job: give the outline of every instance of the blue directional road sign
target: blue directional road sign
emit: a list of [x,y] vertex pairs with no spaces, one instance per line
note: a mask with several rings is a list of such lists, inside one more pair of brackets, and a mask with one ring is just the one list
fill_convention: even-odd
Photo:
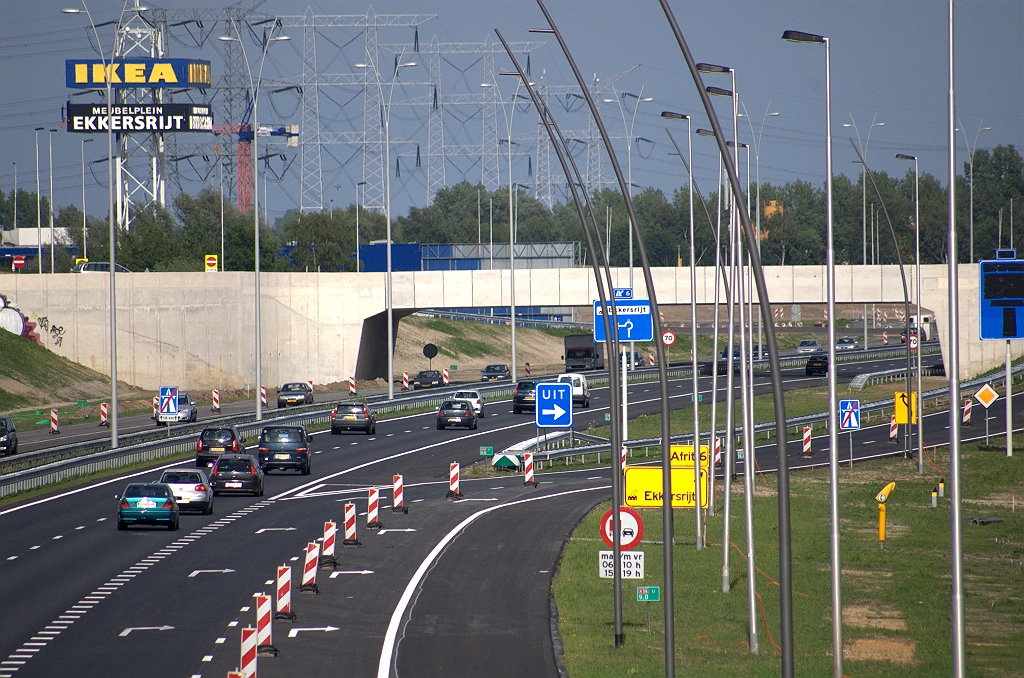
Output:
[[173,387],[161,386],[159,392],[158,413],[161,415],[177,415],[178,411],[178,401],[177,397],[178,391],[178,387]]
[[861,428],[860,423],[860,404],[859,400],[839,400],[839,406],[840,430],[858,430]]
[[[653,341],[654,333],[650,302],[646,300],[615,300],[618,325],[618,340],[640,342]],[[601,304],[595,300],[594,305],[594,341],[600,343],[607,341]]]
[[567,382],[560,383],[537,383],[536,391],[535,425],[539,428],[569,428],[573,427],[572,384]]
[[625,300],[633,298],[633,288],[613,288],[613,296],[615,300]]
[[1012,258],[1016,253],[1012,250],[997,251],[997,257],[1005,251],[1011,257],[979,262],[980,282],[980,339],[985,340],[1011,340],[1024,338],[1024,261]]

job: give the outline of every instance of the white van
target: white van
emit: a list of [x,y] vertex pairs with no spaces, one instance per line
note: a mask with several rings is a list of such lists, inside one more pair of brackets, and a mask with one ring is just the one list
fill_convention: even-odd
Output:
[[571,383],[572,387],[572,392],[573,404],[582,406],[584,408],[590,408],[590,391],[588,382],[585,376],[581,374],[574,373],[572,374],[560,374],[556,380],[560,383]]

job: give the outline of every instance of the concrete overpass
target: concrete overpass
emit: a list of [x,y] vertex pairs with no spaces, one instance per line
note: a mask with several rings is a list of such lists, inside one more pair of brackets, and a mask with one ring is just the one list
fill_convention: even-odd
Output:
[[[120,379],[148,389],[174,383],[190,389],[237,388],[254,382],[253,274],[241,272],[217,273],[135,273],[118,275],[118,371]],[[296,378],[313,378],[318,384],[386,375],[386,323],[384,273],[264,273],[261,281],[264,384],[273,385]],[[0,290],[30,318],[47,318],[49,325],[63,328],[60,343],[48,335],[48,345],[57,353],[105,374],[109,372],[107,276],[90,274],[18,275],[0,277]],[[506,307],[509,303],[509,270],[404,272],[393,274],[396,319],[429,307]],[[589,306],[598,293],[589,268],[521,270],[516,272],[516,302],[524,306]],[[978,269],[976,265],[960,265],[961,324],[954,330],[960,339],[962,379],[1004,364],[1005,344],[979,341]],[[903,304],[902,286],[897,266],[838,266],[837,271],[837,303]],[[773,305],[825,303],[825,266],[766,267],[768,292]],[[922,307],[933,310],[945,356],[948,343],[947,282],[945,265],[922,266]],[[652,271],[660,305],[690,303],[689,269],[668,267]],[[714,268],[704,266],[697,271],[696,301],[701,304],[713,303]],[[615,269],[616,285],[625,286],[629,269]],[[1013,356],[1024,354],[1024,340],[1012,344]],[[636,297],[645,297],[641,276]]]

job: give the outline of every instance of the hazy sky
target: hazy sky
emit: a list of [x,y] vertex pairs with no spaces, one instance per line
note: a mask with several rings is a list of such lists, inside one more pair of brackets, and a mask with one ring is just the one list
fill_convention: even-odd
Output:
[[[781,183],[801,179],[820,186],[824,180],[824,50],[821,46],[792,44],[779,39],[786,28],[823,34],[831,38],[835,173],[857,174],[848,140],[854,130],[840,126],[853,116],[864,136],[873,116],[886,125],[874,129],[868,159],[871,168],[901,174],[910,166],[893,158],[896,152],[920,155],[922,171],[946,180],[947,4],[933,0],[859,2],[732,0],[705,3],[677,0],[671,4],[696,59],[735,67],[738,90],[757,130],[767,107],[780,114],[765,123],[759,163],[762,182]],[[595,74],[604,81],[633,67],[615,88],[654,98],[640,106],[633,136],[651,140],[636,143],[633,152],[633,183],[670,191],[686,182],[679,160],[671,158],[660,112],[666,108],[695,115],[695,127],[708,126],[684,62],[656,1],[549,0],[549,8],[588,80]],[[11,191],[16,161],[19,186],[35,189],[34,126],[56,127],[69,92],[64,85],[64,58],[93,58],[83,16],[63,16],[59,9],[77,0],[0,0],[0,112],[0,189]],[[979,149],[1006,143],[1024,147],[1024,4],[1016,0],[964,0],[956,4],[956,109],[972,144],[979,125],[992,128],[978,136]],[[527,34],[526,29],[543,25],[543,16],[532,1],[458,0],[432,3],[392,0],[373,4],[375,12],[437,14],[420,27],[420,42],[481,42],[498,27],[509,40],[547,42],[530,57],[534,78],[545,71],[548,85],[568,84],[572,76],[552,36]],[[81,135],[53,134],[55,204],[81,204]],[[324,161],[325,207],[331,198],[348,205],[361,172],[361,160],[352,147],[334,147],[332,159]],[[303,34],[294,28],[291,42],[273,47],[266,72],[275,79],[299,74]],[[406,157],[401,180],[395,178],[395,213],[425,202],[424,170],[415,171]],[[298,160],[280,182],[268,183],[270,219],[298,206]],[[704,192],[712,192],[718,172],[713,140],[694,137],[695,175]],[[301,122],[294,94],[277,95],[273,111],[260,99],[260,121]],[[421,142],[426,152],[426,127],[409,112],[396,109],[392,135]],[[335,60],[333,72],[353,72],[362,38],[340,57],[321,40],[319,61]],[[323,122],[333,132],[352,131],[363,113],[359,103]],[[625,138],[617,106],[605,104],[602,113],[625,164]],[[316,14],[363,14],[368,4],[325,2],[310,5]],[[121,0],[93,0],[88,3],[96,22],[117,20]],[[536,114],[516,113],[514,135],[526,148],[535,134]],[[307,4],[269,0],[259,7],[264,14],[295,15],[305,13]],[[89,212],[105,213],[106,191],[87,174]],[[171,43],[170,56],[208,58],[219,64],[212,45],[206,54]],[[563,128],[584,129],[585,117],[554,107]],[[381,42],[411,41],[412,30],[405,27],[381,30]],[[106,156],[102,136],[86,146],[86,162]],[[47,183],[46,134],[39,135],[44,192]],[[514,180],[530,185],[526,162],[516,160]],[[967,157],[963,135],[958,132],[958,169]],[[467,162],[463,170],[470,181],[479,180],[479,167]],[[169,0],[159,6],[181,9],[197,6],[182,0]],[[726,76],[706,76],[707,83],[728,88]],[[324,36],[338,41],[358,36],[349,30]],[[478,84],[467,81],[449,85],[469,92]],[[750,141],[750,129],[741,121],[740,141]],[[501,55],[494,61],[500,70],[511,66]],[[502,78],[506,97],[511,96],[510,78]],[[468,134],[479,133],[479,123],[465,125]],[[449,183],[462,177],[454,170],[448,170]],[[680,138],[685,144],[685,126],[676,123]],[[202,184],[189,183],[185,190],[196,192]],[[97,172],[105,182],[106,170],[97,164]],[[409,145],[395,151],[408,155]],[[727,104],[718,111],[727,118]]]

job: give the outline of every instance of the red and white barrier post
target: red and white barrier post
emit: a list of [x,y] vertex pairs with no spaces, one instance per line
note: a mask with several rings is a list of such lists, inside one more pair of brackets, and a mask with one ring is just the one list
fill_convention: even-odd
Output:
[[531,367],[529,362],[525,363],[525,370],[526,376],[531,376]]
[[443,375],[443,385],[447,386],[449,384],[450,380],[448,368],[443,368],[442,377]]
[[221,411],[220,402],[219,390],[215,389],[212,392],[212,402],[211,411],[215,413],[219,413]]
[[256,601],[257,654],[261,656],[277,656],[280,651],[273,645],[272,636],[272,606],[271,597],[264,593],[258,593],[253,595]]
[[882,336],[884,345],[888,345],[889,341],[888,342],[888,337],[886,332],[883,332]]
[[158,396],[154,396],[152,404],[152,414],[151,418],[155,420],[157,419],[158,411],[158,400],[159,400]]
[[60,434],[59,425],[59,414],[57,409],[51,409],[50,416],[50,434]]
[[894,413],[890,418],[889,433],[889,441],[894,443],[898,443],[898,425],[896,422],[896,417]]
[[379,489],[376,487],[369,487],[368,493],[367,529],[380,529],[384,527],[379,521]]
[[445,497],[456,500],[462,499],[464,497],[460,491],[459,481],[460,467],[459,462],[452,462],[450,465],[450,488]]
[[292,570],[290,566],[286,565],[277,566],[276,591],[276,606],[277,610],[274,616],[275,619],[281,619],[293,622],[298,618],[291,610],[291,592]]
[[267,392],[265,386],[261,385],[260,388],[260,399],[262,406],[267,406]]
[[649,352],[649,365],[653,366],[654,364],[655,366],[655,357],[653,352]]
[[811,441],[812,435],[812,428],[806,425],[803,429],[803,440],[802,455],[808,457],[812,455],[812,445]]
[[240,674],[246,678],[256,678],[257,674],[257,633],[255,628],[245,627],[241,631]]
[[409,375],[408,371],[403,371],[403,375],[402,384],[403,382],[402,390],[409,391]]
[[621,464],[621,468],[625,468],[627,460],[627,449],[624,443],[620,449]]
[[971,426],[972,424],[971,420],[972,410],[972,400],[969,398],[964,401],[962,420],[962,424],[965,426]]
[[108,418],[109,407],[108,403],[104,402],[100,404],[100,415],[101,419],[99,425],[99,426],[104,427],[109,427],[109,423]]
[[309,379],[311,380],[307,380],[307,383],[311,392],[314,390],[314,385],[313,380]]
[[354,376],[349,377],[349,385],[350,395],[354,396],[357,394],[356,383]]
[[326,569],[335,570],[338,564],[335,556],[336,540],[336,522],[327,520],[324,524],[324,532],[322,542],[321,553],[319,561],[319,565],[320,569]]
[[344,522],[345,536],[343,544],[348,547],[357,547],[362,545],[357,539],[356,516],[356,506],[352,503],[346,503],[344,506]]
[[539,484],[534,479],[534,471],[533,454],[527,451],[524,455],[524,468],[525,476],[523,486],[532,485],[536,488]]
[[301,584],[299,590],[300,593],[319,594],[320,590],[316,583],[316,574],[318,563],[318,558],[320,546],[314,542],[309,542],[306,547],[304,565]]
[[393,474],[393,491],[392,512],[395,513],[401,512],[407,515],[408,509],[404,504],[404,480],[402,474]]
[[722,460],[721,457],[722,453],[721,448],[721,439],[715,436],[715,449],[714,456],[716,466],[721,464]]

